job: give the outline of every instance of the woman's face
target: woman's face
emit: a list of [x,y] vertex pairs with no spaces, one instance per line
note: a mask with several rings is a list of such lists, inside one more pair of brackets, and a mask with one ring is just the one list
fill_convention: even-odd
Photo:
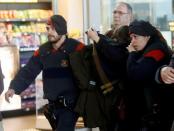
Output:
[[150,38],[150,36],[142,36],[132,33],[131,35],[130,33],[131,43],[133,47],[136,51],[140,51],[144,49],[148,42]]

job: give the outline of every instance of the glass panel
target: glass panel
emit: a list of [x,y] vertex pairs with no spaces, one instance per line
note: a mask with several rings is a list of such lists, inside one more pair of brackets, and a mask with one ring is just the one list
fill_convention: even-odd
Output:
[[101,20],[101,24],[102,22],[101,29],[102,34],[103,33],[110,29],[110,28],[112,21],[112,12],[115,6],[116,2],[115,0],[101,0],[102,7],[101,8],[101,17],[102,15]]
[[[174,34],[170,29],[173,29],[174,31],[174,23],[173,26],[169,26],[169,22],[170,22],[174,21],[174,0],[133,0],[135,1],[129,0],[125,0],[123,1],[129,3],[132,6],[133,10],[134,18],[137,19],[141,19],[149,21],[161,31],[162,33],[167,31],[168,31],[168,34]],[[112,12],[116,4],[116,2],[122,1],[123,0],[101,0],[102,5],[101,7],[102,17],[101,15],[101,20],[102,26],[101,24],[102,29],[102,33],[107,32],[105,31],[109,30],[110,26],[112,23]],[[164,37],[167,39],[168,45],[172,46],[172,41],[174,44],[174,35],[171,36],[173,37],[168,37],[165,35]],[[165,34],[167,33],[164,33]]]
[[[168,22],[174,19],[174,16],[172,12],[173,11],[172,6],[172,0],[134,0],[135,1],[130,0],[126,0],[123,2],[126,2],[130,4],[132,6],[134,14],[134,18],[139,19],[141,19],[149,21],[161,30],[164,31],[165,31],[169,30],[169,26]],[[116,2],[119,2],[119,0],[101,0],[102,5],[101,12],[102,12],[102,16],[101,20],[103,32],[104,32],[109,29],[112,22],[112,12],[116,4]]]

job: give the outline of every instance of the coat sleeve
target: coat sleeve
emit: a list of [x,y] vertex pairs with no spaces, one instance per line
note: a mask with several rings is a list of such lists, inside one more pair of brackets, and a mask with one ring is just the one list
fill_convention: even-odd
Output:
[[96,48],[97,46],[97,51],[99,52],[110,61],[114,63],[118,63],[123,60],[126,60],[128,55],[128,52],[126,48],[123,44],[120,44],[115,41],[104,36],[100,36],[100,38],[99,43],[98,41]]
[[159,84],[164,84],[164,82],[162,81],[160,72],[162,68],[167,66],[168,65],[164,65],[160,67],[159,67],[156,72],[155,77],[155,81]]
[[78,51],[80,52],[74,52],[69,55],[70,59],[70,62],[71,66],[75,79],[76,83],[81,90],[86,90],[88,88],[89,82],[89,64],[87,60],[85,60],[85,58],[83,56],[83,51]]
[[33,82],[36,77],[40,72],[42,68],[42,65],[40,61],[40,58],[37,51],[36,51],[33,56],[32,56],[28,62],[24,67],[20,69],[18,73],[16,74],[15,78],[11,81],[10,86],[11,89],[14,89],[16,94],[20,94],[23,91]]

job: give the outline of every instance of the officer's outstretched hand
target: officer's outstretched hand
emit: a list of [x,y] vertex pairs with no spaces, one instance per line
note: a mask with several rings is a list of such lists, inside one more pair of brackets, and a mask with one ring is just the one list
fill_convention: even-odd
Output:
[[162,81],[166,84],[170,84],[174,83],[174,71],[173,67],[166,66],[162,68],[160,72],[161,77]]
[[11,97],[12,98],[15,93],[16,92],[12,89],[9,89],[5,94],[5,99],[9,104],[10,102],[9,98]]

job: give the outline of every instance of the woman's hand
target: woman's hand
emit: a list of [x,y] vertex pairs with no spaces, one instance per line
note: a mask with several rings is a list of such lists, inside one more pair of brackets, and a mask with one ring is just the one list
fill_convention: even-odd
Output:
[[136,51],[132,44],[131,42],[127,48],[129,52]]

